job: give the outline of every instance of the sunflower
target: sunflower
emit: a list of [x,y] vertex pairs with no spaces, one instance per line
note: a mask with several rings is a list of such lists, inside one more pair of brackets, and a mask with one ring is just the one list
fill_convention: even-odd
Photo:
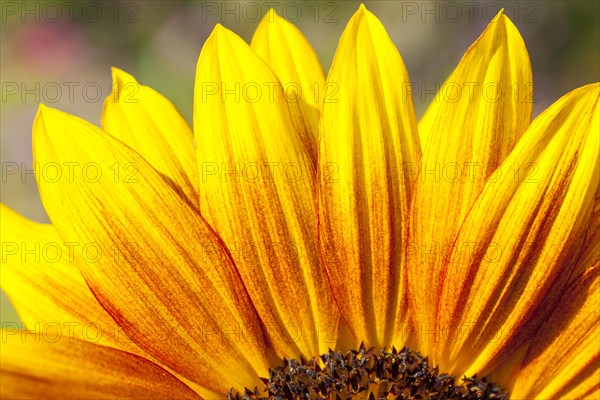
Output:
[[41,197],[52,224],[35,224],[2,205],[2,283],[25,325],[4,324],[1,372],[3,398],[284,398],[515,399],[598,398],[600,387],[600,262],[598,232],[599,210],[599,83],[570,91],[531,122],[533,85],[528,54],[517,29],[501,11],[469,49],[417,125],[409,79],[401,57],[378,19],[361,5],[344,31],[326,80],[311,46],[294,26],[270,12],[260,24],[250,45],[218,24],[201,51],[197,67],[193,131],[168,100],[121,70],[113,69],[114,91],[105,101],[101,129],[70,115],[41,105],[33,127],[36,174]]

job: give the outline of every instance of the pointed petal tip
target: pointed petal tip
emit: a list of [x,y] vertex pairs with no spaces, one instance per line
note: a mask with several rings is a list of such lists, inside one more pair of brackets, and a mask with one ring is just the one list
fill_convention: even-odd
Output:
[[[49,135],[54,136],[63,135],[66,123],[71,123],[73,120],[82,121],[81,119],[57,108],[51,107],[41,103],[38,108],[33,124],[33,129],[32,129],[34,141],[35,143],[36,137],[44,136],[48,137]],[[34,158],[35,160],[36,147],[34,143]]]
[[222,24],[218,23],[214,26],[214,27],[212,31],[206,41],[203,47],[207,47],[205,45],[213,40],[218,40],[219,37],[223,35],[223,31],[226,29]]
[[275,28],[284,24],[289,24],[291,23],[279,15],[274,8],[270,8],[264,15],[260,21],[259,26],[257,30],[263,28],[261,29],[269,30]]
[[40,103],[38,107],[37,115],[38,114],[39,115],[45,110],[52,109],[44,104],[45,103]]
[[226,34],[230,31],[220,23],[217,23],[214,28],[210,36],[211,37],[216,36],[214,37],[219,37]]
[[488,27],[493,27],[491,26],[499,27],[506,26],[506,24],[510,24],[514,25],[510,19],[505,13],[504,7],[503,9],[502,7],[499,11],[490,22],[489,21]]
[[[113,66],[111,68],[111,72],[113,84],[118,84],[116,83],[123,84],[126,82],[137,82],[137,81],[132,75],[121,69],[117,67]],[[114,90],[114,86],[113,86],[113,90]]]
[[[492,19],[488,25],[488,26],[509,27],[510,27],[520,33],[519,30],[514,23],[506,13],[504,8],[501,8],[494,18]],[[496,23],[500,22],[500,24]]]
[[[205,52],[209,52],[213,54],[217,51],[219,47],[219,43],[225,39],[227,30],[222,24],[218,23],[214,26],[212,31],[202,47],[200,55],[200,59]],[[210,51],[207,49],[211,49]]]
[[203,48],[205,47],[210,43],[214,41],[216,47],[216,43],[226,43],[232,38],[238,36],[234,32],[219,23],[217,23],[214,28],[210,35],[206,41]]
[[121,69],[115,66],[111,66],[110,68],[111,72],[111,76],[112,76],[113,83],[115,82],[118,75],[122,72],[123,72]]
[[114,92],[114,84],[117,82],[120,69],[114,66],[111,66],[110,71],[111,69],[111,76],[113,85],[113,89],[112,89]]
[[504,14],[504,9],[501,9],[494,17],[493,19],[489,21],[488,26],[492,26],[497,25],[498,22],[502,22],[505,23],[507,19],[505,12]]
[[45,121],[47,121],[51,118],[55,118],[68,113],[66,113],[60,110],[46,105],[42,103],[40,103],[38,107],[38,110],[36,115],[35,120],[41,119]]
[[362,2],[358,9],[354,14],[351,19],[361,24],[367,23],[368,24],[381,24],[380,19],[367,8]]
[[358,9],[355,13],[353,17],[354,18],[359,18],[361,19],[370,14],[369,10],[366,7],[364,3],[361,3],[361,4]]
[[284,19],[279,15],[275,9],[276,8],[271,7],[268,11],[263,18],[263,20],[266,20],[271,23],[279,22]]
[[48,112],[49,108],[50,107],[48,107],[42,103],[40,103],[33,121],[32,128],[32,133],[34,144],[34,155],[35,153],[35,144],[36,136],[38,135],[37,132],[41,129],[37,127],[39,127],[42,125],[45,118],[45,114]]
[[59,111],[59,110],[41,103],[40,103],[35,117],[34,120],[34,128],[38,121],[46,120],[51,117],[56,115],[62,111]]
[[106,101],[110,101],[112,98],[116,101],[120,101],[122,96],[128,94],[122,89],[126,88],[126,84],[132,84],[138,86],[139,84],[135,77],[128,73],[114,66],[111,67],[112,82],[112,86],[111,95],[106,98]]
[[[503,46],[510,50],[511,52],[520,51],[524,54],[527,54],[527,50],[524,42],[519,30],[511,20],[504,12],[502,8],[489,23],[483,32],[471,46],[470,49],[475,48],[478,43],[490,40],[492,44],[489,50],[494,51],[499,46]],[[529,63],[528,54],[526,62]]]
[[40,103],[36,112],[36,114],[33,121],[33,127],[34,127],[33,131],[35,134],[35,127],[37,122],[42,116],[46,107],[43,103]]

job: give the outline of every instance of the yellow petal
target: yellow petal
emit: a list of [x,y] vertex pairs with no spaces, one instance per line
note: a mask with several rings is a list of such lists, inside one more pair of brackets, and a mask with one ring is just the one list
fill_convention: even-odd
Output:
[[574,272],[578,254],[588,226],[600,180],[599,150],[600,142],[599,83],[572,91],[559,100],[534,121],[515,149],[489,181],[462,226],[451,255],[442,272],[441,292],[438,307],[438,329],[445,333],[438,348],[442,361],[452,372],[482,375],[497,365],[530,336],[547,314]]
[[[493,118],[501,120],[505,117],[510,117],[508,125],[497,131],[470,133],[474,136],[488,135],[498,140],[497,147],[498,153],[487,154],[485,159],[478,159],[474,161],[482,163],[488,159],[497,166],[506,157],[526,128],[530,121],[534,101],[533,92],[534,87],[529,57],[524,42],[517,29],[502,10],[490,23],[483,33],[467,51],[457,67],[440,88],[433,100],[419,121],[418,128],[422,148],[431,147],[434,152],[444,151],[443,145],[453,142],[461,137],[459,128],[468,126],[477,120],[489,127],[494,127]],[[453,132],[452,137],[445,137],[440,131]],[[484,136],[479,139],[479,144],[484,146],[489,143],[481,140]],[[471,138],[461,138],[466,143],[471,143]],[[485,172],[481,168],[477,168],[478,173]],[[443,125],[450,120],[453,125]]]
[[579,379],[576,379],[563,390],[560,395],[561,400],[562,399],[591,400],[596,400],[600,398],[600,375],[600,367],[597,361],[593,371],[589,371]]
[[511,399],[514,399],[512,395],[514,385],[519,375],[521,364],[526,354],[527,346],[521,346],[518,350],[514,351],[503,363],[494,369],[490,374],[486,375],[487,382],[494,382],[501,387],[506,390],[511,394]]
[[539,399],[562,398],[566,399],[591,398],[586,396],[600,385],[600,262],[578,277],[564,292],[558,305],[549,318],[540,328],[538,332],[533,338],[533,342],[524,360],[511,397],[517,399]]
[[338,103],[324,103],[319,158],[319,213],[321,246],[330,280],[342,314],[357,338],[371,345],[390,345],[395,331],[394,325],[397,315],[402,315],[405,306],[401,251],[406,242],[408,206],[416,175],[404,174],[404,165],[414,166],[420,155],[412,98],[404,98],[403,90],[410,80],[400,55],[379,20],[362,5],[348,24],[342,36],[327,81],[339,85]]
[[584,271],[599,262],[600,262],[600,192],[596,194],[592,215],[587,230],[579,259],[576,266],[576,269],[573,273],[573,277],[577,276]]
[[[136,344],[170,368],[209,389],[224,393],[232,386],[240,389],[255,384],[258,373],[267,373],[262,332],[258,324],[258,318],[230,258],[213,232],[196,211],[172,189],[142,157],[111,136],[80,119],[42,106],[34,124],[34,160],[41,165],[65,165],[68,161],[93,166],[98,173],[75,174],[71,181],[64,179],[52,183],[38,175],[41,197],[47,212],[63,240],[91,244],[90,249],[75,261],[97,299]],[[116,165],[122,171],[134,169],[135,175],[117,179],[113,173]]]
[[1,286],[10,299],[25,327],[15,323],[2,325],[6,329],[26,329],[32,331],[69,335],[74,338],[91,341],[98,344],[107,345],[139,354],[144,354],[122,331],[96,300],[74,263],[75,253],[81,253],[83,247],[80,243],[63,241],[54,227],[48,224],[41,224],[28,220],[1,204],[2,225],[1,223],[2,253]]
[[99,399],[154,399],[165,398],[188,399],[201,399],[192,390],[168,372],[157,365],[139,356],[111,348],[80,340],[71,340],[68,336],[44,335],[37,333],[2,331],[2,342],[0,380],[0,394],[3,399]]
[[[501,11],[474,44],[469,48],[456,69],[442,87],[419,126],[423,155],[411,213],[409,247],[408,285],[410,303],[421,330],[432,331],[435,325],[435,316],[440,276],[448,247],[452,245],[464,218],[484,186],[486,179],[507,156],[530,123],[532,108],[530,96],[532,77],[528,55],[522,39],[513,23]],[[429,355],[432,343],[427,339],[422,350]]]
[[318,146],[318,128],[321,106],[326,97],[331,101],[332,93],[336,90],[335,85],[325,86],[325,77],[318,59],[312,47],[303,35],[295,26],[279,16],[272,8],[264,17],[258,27],[251,41],[251,48],[257,54],[268,64],[279,79],[284,88],[288,102],[293,121],[307,149],[312,161],[316,165]]
[[250,296],[269,332],[270,339],[280,355],[288,357],[312,357],[335,345],[338,318],[334,306],[328,296],[328,287],[320,266],[316,243],[317,232],[313,188],[315,176],[314,168],[291,120],[283,91],[272,71],[237,35],[218,25],[204,45],[198,61],[195,89],[194,127],[198,149],[197,153],[200,173],[201,213],[228,246]]
[[134,77],[123,71],[113,67],[113,92],[105,99],[102,117],[102,125],[103,129],[135,150],[142,156],[171,183],[175,190],[182,193],[193,205],[198,205],[198,196],[197,167],[192,130],[181,115],[169,100],[148,86],[139,84]]
[[14,331],[24,329],[51,335],[61,334],[76,339],[89,341],[98,344],[113,347],[142,356],[158,364],[201,393],[210,394],[207,389],[196,386],[191,382],[160,363],[134,343],[102,307],[93,295],[74,262],[75,256],[83,251],[80,243],[63,241],[53,225],[36,223],[21,216],[0,202],[0,210],[2,218],[1,231],[3,255],[0,273],[2,289],[6,292],[15,308],[22,323],[3,323],[3,329]]

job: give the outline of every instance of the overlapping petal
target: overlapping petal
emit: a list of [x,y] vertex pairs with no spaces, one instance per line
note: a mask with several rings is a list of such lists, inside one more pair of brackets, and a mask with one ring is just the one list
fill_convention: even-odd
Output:
[[141,84],[131,75],[113,66],[112,72],[113,78],[113,92],[105,99],[102,116],[102,125],[103,129],[132,148],[147,160],[176,190],[180,192],[194,205],[198,204],[197,164],[195,158],[193,132],[185,120],[170,101],[150,87]]
[[264,17],[255,32],[251,42],[251,48],[256,53],[268,64],[279,79],[283,87],[289,106],[293,122],[314,164],[316,165],[318,149],[319,120],[321,108],[325,98],[335,91],[335,86],[326,86],[324,73],[317,57],[312,47],[303,35],[295,26],[278,15],[272,8]]
[[528,338],[554,305],[558,296],[574,274],[578,255],[590,221],[600,180],[599,150],[600,146],[600,112],[599,108],[600,84],[593,84],[575,90],[561,98],[534,121],[515,149],[487,183],[461,228],[448,261],[444,266],[438,310],[438,328],[444,335],[439,344],[443,364],[456,373],[485,373],[500,363],[524,341]]
[[[229,255],[211,229],[194,209],[137,153],[108,134],[77,118],[42,106],[34,124],[34,153],[36,161],[43,166],[76,162],[89,167],[87,172],[75,174],[73,180],[50,181],[38,177],[42,201],[62,239],[82,243],[82,251],[75,260],[96,298],[133,341],[168,367],[207,388],[222,393],[231,387],[242,388],[256,382],[258,372],[263,376],[267,370],[265,348],[260,322]],[[116,165],[124,174],[117,176],[111,173]]]
[[596,194],[592,215],[585,235],[585,238],[576,268],[572,275],[575,277],[580,275],[580,274],[600,261],[600,192]]
[[219,24],[207,41],[198,60],[195,92],[194,133],[168,100],[119,69],[113,69],[114,91],[105,102],[101,130],[77,118],[42,106],[34,124],[34,149],[41,197],[54,226],[27,221],[2,204],[2,284],[31,332],[22,332],[10,325],[2,333],[1,397],[56,398],[181,398],[220,397],[231,388],[255,387],[281,357],[310,358],[331,348],[345,349],[361,341],[370,346],[405,345],[405,321],[416,323],[416,349],[453,376],[485,375],[511,390],[511,399],[592,398],[600,392],[600,106],[600,84],[588,85],[561,98],[530,125],[533,86],[527,51],[516,28],[501,11],[469,50],[429,107],[417,130],[408,75],[401,58],[381,23],[362,4],[343,33],[326,83],[314,51],[298,29],[271,10],[259,25],[250,46]]
[[[419,125],[419,132],[423,152],[418,179],[412,204],[408,253],[408,286],[416,327],[421,332],[434,332],[440,278],[442,268],[459,228],[490,175],[504,160],[530,123],[532,108],[532,77],[528,54],[520,34],[510,20],[501,11],[490,23],[486,30],[468,50],[455,70],[441,88]],[[431,339],[420,343],[424,352],[430,354],[434,344]]]
[[198,61],[195,99],[194,124],[200,173],[201,212],[227,245],[252,299],[269,332],[272,341],[279,354],[287,357],[312,356],[335,345],[338,320],[319,261],[316,243],[316,214],[313,192],[315,170],[308,154],[292,122],[282,88],[273,72],[239,37],[221,26],[217,26],[205,44]]
[[600,388],[600,262],[577,277],[572,284],[567,287],[559,303],[549,318],[540,328],[535,336],[519,372],[519,376],[514,386],[511,399],[549,398],[579,399],[592,398],[591,394]]
[[[76,252],[81,253],[82,245],[76,242],[64,242],[52,225],[38,223],[28,220],[2,204],[1,209],[2,220],[1,231],[3,254],[1,272],[1,286],[10,299],[27,330],[41,332],[51,332],[83,340],[89,340],[102,345],[107,345],[139,354],[143,353],[123,332],[97,301],[88,287],[74,262]],[[4,329],[17,330],[23,327],[19,324],[3,324]]]
[[[80,242],[64,242],[52,225],[37,223],[21,216],[1,203],[0,208],[2,218],[1,231],[3,254],[0,285],[7,294],[16,310],[22,323],[3,323],[3,329],[12,334],[18,330],[26,330],[52,336],[56,335],[112,347],[136,354],[155,362],[157,361],[133,342],[97,301],[75,264],[75,254],[81,254],[82,247]],[[197,388],[193,383],[173,371],[168,370],[191,387]],[[204,388],[198,389],[210,395]]]
[[38,333],[2,331],[2,349],[0,357],[2,367],[0,371],[0,396],[4,399],[48,399],[65,400],[96,399],[100,400],[117,399],[200,399],[192,390],[168,372],[157,365],[139,356],[115,349],[72,338],[68,336],[42,335]]
[[412,99],[405,92],[409,79],[401,57],[379,20],[362,5],[345,28],[326,82],[339,88],[337,99],[324,103],[319,154],[319,230],[321,247],[330,281],[342,314],[357,338],[373,345],[389,345],[398,329],[394,327],[397,316],[402,317],[405,309],[402,249],[406,242],[409,200],[414,186],[415,175],[410,173],[421,158]]

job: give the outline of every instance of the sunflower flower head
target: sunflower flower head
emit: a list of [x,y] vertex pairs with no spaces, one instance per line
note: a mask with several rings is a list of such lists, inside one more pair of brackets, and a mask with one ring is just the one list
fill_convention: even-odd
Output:
[[[167,99],[122,70],[113,67],[113,92],[104,103],[101,128],[50,107],[40,106],[33,128],[35,162],[65,168],[85,166],[87,173],[51,182],[38,172],[38,187],[51,224],[35,224],[2,205],[2,285],[22,318],[25,328],[2,331],[2,397],[59,398],[402,399],[597,399],[600,379],[600,242],[598,237],[600,169],[600,83],[573,89],[531,122],[533,85],[528,53],[518,30],[502,10],[469,48],[419,122],[415,116],[410,79],[401,56],[380,21],[362,4],[347,24],[326,77],[311,46],[298,29],[272,11],[260,23],[250,44],[218,24],[203,46],[197,63],[192,128]],[[31,262],[12,243],[52,243],[43,261]],[[68,326],[72,335],[48,341],[47,325]]]

